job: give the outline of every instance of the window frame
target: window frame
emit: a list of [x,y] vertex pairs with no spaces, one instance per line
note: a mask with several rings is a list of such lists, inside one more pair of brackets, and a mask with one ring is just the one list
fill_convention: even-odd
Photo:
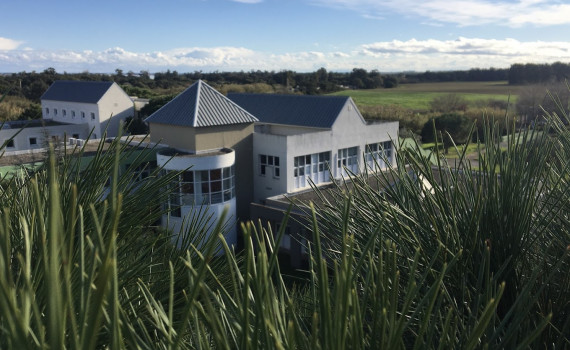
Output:
[[279,156],[268,155],[264,154],[259,154],[258,157],[259,166],[258,169],[258,174],[261,176],[267,176],[268,168],[272,169],[271,176],[276,179],[280,178],[280,161]]

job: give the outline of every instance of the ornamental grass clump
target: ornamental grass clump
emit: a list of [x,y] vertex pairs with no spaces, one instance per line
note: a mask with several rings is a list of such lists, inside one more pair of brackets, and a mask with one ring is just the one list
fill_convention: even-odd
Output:
[[[377,191],[363,175],[353,175],[350,185],[341,182],[327,195],[317,188],[318,203],[297,205],[306,212],[306,225],[311,235],[307,245],[309,265],[293,282],[282,273],[278,250],[289,218],[286,214],[277,233],[262,222],[242,223],[244,250],[238,253],[224,242],[225,216],[220,219],[209,238],[204,234],[213,222],[202,213],[190,219],[185,238],[173,244],[173,236],[154,225],[167,211],[162,205],[178,173],[159,176],[160,168],[141,181],[133,181],[132,172],[119,173],[119,164],[134,150],[115,140],[106,151],[101,146],[86,168],[73,157],[51,158],[45,167],[34,173],[2,181],[0,198],[0,349],[93,349],[97,348],[188,349],[203,348],[234,349],[392,349],[565,348],[570,347],[569,294],[570,133],[562,120],[553,114],[540,133],[530,129],[511,135],[501,144],[498,137],[487,137],[478,146],[476,164],[458,149],[460,156],[449,165],[435,146],[437,167],[417,149],[400,150],[392,167],[385,173],[372,174],[372,180],[388,185]],[[498,131],[490,121],[484,131],[491,136]],[[110,189],[104,187],[110,177]]]

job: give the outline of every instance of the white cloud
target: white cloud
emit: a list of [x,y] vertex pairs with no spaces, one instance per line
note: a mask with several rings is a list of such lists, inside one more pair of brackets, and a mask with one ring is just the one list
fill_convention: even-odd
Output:
[[493,67],[500,68],[509,67],[512,63],[570,61],[570,42],[546,42],[542,41],[524,42],[513,39],[483,39],[461,37],[455,40],[420,40],[412,39],[405,41],[393,40],[362,45],[350,51],[315,51],[276,53],[261,52],[242,47],[202,47],[180,48],[165,51],[143,52],[131,52],[119,47],[111,48],[101,51],[56,51],[21,49],[0,51],[0,72],[43,70],[52,66],[58,71],[79,72],[87,70],[93,72],[112,72],[117,68],[134,71],[147,70],[154,72],[168,69],[183,72],[199,70],[207,71],[276,70],[314,71],[324,66],[327,70],[346,71],[356,67],[368,69],[377,69],[382,72],[397,71],[405,71],[446,70]]
[[544,26],[570,24],[570,4],[564,4],[557,0],[530,0],[500,1],[474,0],[427,0],[423,1],[409,0],[309,0],[313,3],[318,5],[355,11],[367,18],[381,18],[390,13],[397,13],[407,16],[416,16],[426,19],[428,23],[450,23],[465,26],[492,24],[516,27],[527,25]]
[[18,48],[23,42],[22,41],[18,41],[6,38],[0,37],[0,51],[7,50],[14,50]]

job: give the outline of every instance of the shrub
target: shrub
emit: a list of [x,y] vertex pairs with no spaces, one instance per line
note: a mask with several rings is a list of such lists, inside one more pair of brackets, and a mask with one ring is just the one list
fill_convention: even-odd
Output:
[[[472,123],[468,118],[463,115],[455,114],[444,114],[427,122],[422,129],[421,135],[423,142],[432,142],[436,141],[435,136],[439,137],[439,141],[443,142],[445,148],[450,147],[454,142],[457,144],[463,144],[469,141],[470,131]],[[441,134],[441,137],[437,136],[436,131]]]
[[454,93],[450,93],[452,94],[448,94],[436,97],[430,102],[430,106],[433,111],[437,112],[448,113],[458,111],[466,111],[468,103],[466,99],[459,95]]

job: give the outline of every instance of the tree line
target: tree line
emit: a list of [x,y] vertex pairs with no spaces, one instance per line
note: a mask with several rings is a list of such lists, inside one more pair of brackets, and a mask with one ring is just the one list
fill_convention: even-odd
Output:
[[22,72],[0,75],[0,93],[10,95],[23,97],[35,102],[39,102],[40,97],[55,80],[114,81],[121,85],[129,94],[147,98],[178,92],[199,79],[205,80],[217,87],[233,84],[241,85],[252,84],[265,84],[284,87],[284,91],[306,94],[320,94],[334,92],[345,88],[358,89],[392,88],[405,83],[464,81],[507,81],[511,84],[528,84],[567,80],[570,76],[570,64],[558,62],[551,64],[513,64],[509,69],[491,68],[486,69],[476,68],[467,70],[390,73],[381,73],[377,70],[368,70],[356,67],[349,72],[334,72],[321,68],[314,72],[296,72],[291,70],[275,71],[255,71],[223,72],[219,71],[209,72],[198,71],[185,73],[169,70],[152,74],[148,71],[126,72],[119,68],[112,74],[91,73],[86,71],[79,73],[56,72],[55,68],[49,68],[41,72]]

